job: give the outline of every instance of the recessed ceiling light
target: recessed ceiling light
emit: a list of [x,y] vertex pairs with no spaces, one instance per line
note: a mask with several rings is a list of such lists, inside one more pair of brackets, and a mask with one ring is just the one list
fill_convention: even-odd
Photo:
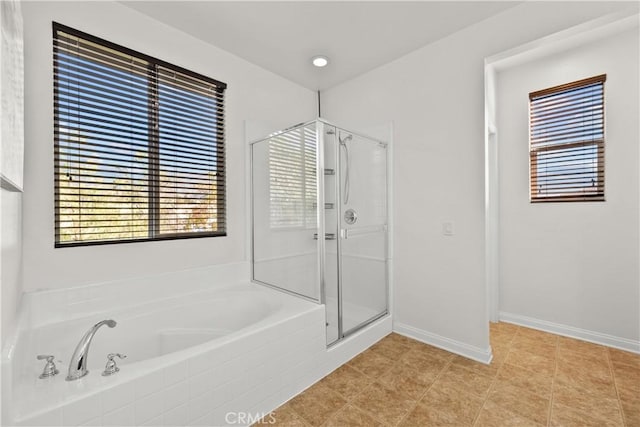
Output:
[[327,66],[329,61],[327,57],[325,56],[316,56],[312,58],[312,62],[314,66],[319,67],[323,67]]

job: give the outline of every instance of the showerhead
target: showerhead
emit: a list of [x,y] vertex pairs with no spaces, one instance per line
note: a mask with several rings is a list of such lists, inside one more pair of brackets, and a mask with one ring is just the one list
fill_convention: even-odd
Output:
[[347,141],[348,141],[352,140],[353,136],[350,134],[349,134],[344,137],[339,137],[339,142],[341,145],[345,145]]

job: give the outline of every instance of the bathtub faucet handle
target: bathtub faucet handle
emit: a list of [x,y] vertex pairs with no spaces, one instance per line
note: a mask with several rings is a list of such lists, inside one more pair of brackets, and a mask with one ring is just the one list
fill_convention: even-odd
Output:
[[38,378],[43,379],[57,375],[59,372],[55,365],[54,360],[55,357],[52,355],[38,355],[36,360],[45,360],[46,358],[46,363],[43,372]]
[[114,359],[116,357],[123,359],[127,357],[126,355],[118,353],[111,353],[107,355],[107,363],[105,367],[105,369],[102,373],[102,376],[107,376],[112,375],[118,372],[120,369],[118,368]]

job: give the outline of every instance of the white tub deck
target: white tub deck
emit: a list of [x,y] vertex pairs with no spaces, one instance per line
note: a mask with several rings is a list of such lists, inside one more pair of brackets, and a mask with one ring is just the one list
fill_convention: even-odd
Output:
[[[272,410],[390,332],[392,319],[386,317],[329,350],[326,346],[324,307],[259,285],[230,280],[225,286],[202,283],[217,275],[191,271],[165,277],[157,282],[155,300],[144,299],[144,289],[149,287],[149,281],[128,284],[129,296],[118,305],[114,292],[123,290],[122,283],[102,285],[81,291],[73,290],[66,296],[59,292],[44,298],[41,294],[31,301],[16,341],[3,360],[3,418],[7,425],[79,426],[84,425],[227,425],[226,414],[240,412],[255,416]],[[67,382],[65,378],[69,359],[79,339],[94,323],[107,318],[118,321],[116,328],[102,327],[93,338],[88,361],[90,373],[80,380]],[[35,359],[36,354],[54,354],[59,361],[60,375],[44,380],[37,379],[44,363]],[[107,354],[112,352],[127,353],[127,359],[119,362],[120,372],[108,377],[101,376]],[[179,279],[178,284],[168,284],[167,279]],[[95,312],[87,314],[87,304]]]

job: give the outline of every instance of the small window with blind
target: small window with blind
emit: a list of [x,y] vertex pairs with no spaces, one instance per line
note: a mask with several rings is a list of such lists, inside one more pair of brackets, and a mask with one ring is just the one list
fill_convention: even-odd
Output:
[[317,194],[316,161],[316,142],[315,127],[309,126],[303,126],[271,138],[269,142],[269,176],[270,225],[272,229],[283,228],[315,228],[317,221],[316,214]]
[[226,236],[224,129],[224,83],[61,25],[53,23],[54,48],[55,243],[56,247],[214,236]]
[[535,92],[529,93],[530,107],[530,198],[532,202],[604,201],[604,134],[604,85],[606,74]]

